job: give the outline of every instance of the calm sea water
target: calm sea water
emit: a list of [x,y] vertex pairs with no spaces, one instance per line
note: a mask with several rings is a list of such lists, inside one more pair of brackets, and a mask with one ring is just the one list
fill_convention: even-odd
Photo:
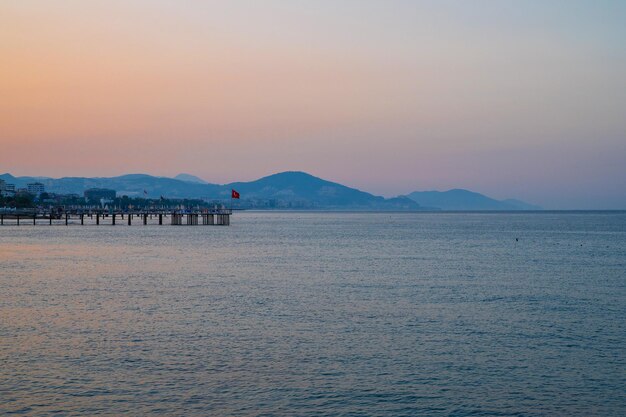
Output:
[[444,416],[505,415],[626,416],[626,213],[426,213],[420,214],[242,213],[235,216],[231,227],[111,226],[0,227],[0,414],[35,415],[156,415],[179,416],[230,415],[421,415]]

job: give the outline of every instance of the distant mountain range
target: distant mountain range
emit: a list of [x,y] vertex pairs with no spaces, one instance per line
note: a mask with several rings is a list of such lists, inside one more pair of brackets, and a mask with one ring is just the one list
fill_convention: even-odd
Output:
[[208,184],[208,182],[196,176],[189,174],[181,173],[174,177],[174,179],[175,179],[187,182],[203,184]]
[[493,199],[478,193],[462,189],[453,189],[445,192],[435,191],[417,191],[406,195],[408,197],[422,206],[438,207],[442,210],[458,211],[467,210],[541,210],[541,207],[529,204],[516,199],[498,200]]
[[179,174],[175,178],[159,177],[142,174],[132,174],[115,177],[66,177],[57,179],[46,177],[15,177],[10,174],[2,174],[0,178],[21,188],[32,182],[42,182],[48,192],[63,194],[81,194],[88,188],[106,188],[116,190],[118,196],[143,197],[145,189],[149,198],[199,198],[209,200],[229,200],[231,189],[235,189],[241,193],[242,200],[238,202],[241,207],[256,208],[279,208],[358,210],[400,210],[404,211],[427,210],[528,210],[540,208],[517,200],[498,201],[477,193],[461,190],[417,192],[393,198],[386,198],[318,178],[303,172],[284,172],[265,177],[249,182],[238,182],[222,185],[209,183],[195,176],[188,174]]

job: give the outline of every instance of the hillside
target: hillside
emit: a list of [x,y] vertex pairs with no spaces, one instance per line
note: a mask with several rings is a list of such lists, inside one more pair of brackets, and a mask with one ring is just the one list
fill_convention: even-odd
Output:
[[321,179],[303,172],[283,172],[249,182],[237,182],[223,185],[200,183],[201,179],[185,174],[179,175],[177,179],[139,174],[132,174],[107,178],[66,177],[57,179],[28,177],[14,177],[9,174],[0,175],[2,179],[19,187],[24,187],[27,183],[38,181],[43,183],[48,191],[54,193],[73,193],[81,195],[87,188],[107,188],[116,190],[118,195],[143,197],[145,189],[148,198],[158,198],[162,196],[169,198],[193,198],[229,200],[231,188],[241,192],[242,200],[237,202],[240,207],[267,208],[292,208],[354,210],[420,210],[419,204],[405,197],[388,199],[339,184]]
[[406,196],[424,207],[437,207],[443,210],[459,211],[468,210],[539,210],[542,208],[521,201],[512,199],[506,200],[496,200],[482,194],[462,189],[453,189],[445,192],[435,191],[417,191],[409,194]]
[[270,175],[250,182],[235,182],[223,185],[211,184],[190,174],[180,174],[175,178],[159,177],[143,174],[131,174],[114,177],[67,177],[56,179],[45,177],[15,177],[9,174],[0,175],[8,183],[13,183],[19,188],[36,181],[43,183],[49,192],[63,194],[82,194],[87,188],[109,188],[117,191],[118,196],[143,197],[145,189],[148,198],[198,198],[212,200],[230,200],[230,189],[235,189],[241,193],[242,198],[237,203],[239,207],[256,208],[284,208],[352,210],[474,210],[537,210],[541,208],[516,199],[496,200],[482,194],[462,189],[455,189],[443,192],[437,191],[417,191],[408,195],[388,199],[337,183],[328,181],[297,170]]
[[85,190],[91,188],[107,188],[116,190],[119,195],[137,196],[142,197],[145,190],[150,198],[159,198],[161,195],[174,198],[196,198],[217,196],[222,187],[212,184],[200,184],[163,177],[158,177],[142,174],[132,174],[115,177],[97,177],[93,178],[81,177],[65,177],[57,179],[30,177],[14,177],[9,174],[5,174],[0,177],[8,183],[14,183],[18,187],[24,187],[27,183],[37,181],[43,183],[48,191],[53,193],[68,194],[73,193],[82,195]]

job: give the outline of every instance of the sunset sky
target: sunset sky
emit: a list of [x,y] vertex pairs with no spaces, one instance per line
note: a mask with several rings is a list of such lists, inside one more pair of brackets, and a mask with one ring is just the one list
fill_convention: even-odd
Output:
[[54,176],[110,176],[140,172],[167,177],[186,172],[216,183],[253,179],[283,170],[300,170],[380,195],[391,196],[418,190],[467,188],[498,198],[514,197],[549,208],[626,208],[626,1],[489,1],[297,0],[231,1],[51,1],[7,0],[0,2],[0,173]]

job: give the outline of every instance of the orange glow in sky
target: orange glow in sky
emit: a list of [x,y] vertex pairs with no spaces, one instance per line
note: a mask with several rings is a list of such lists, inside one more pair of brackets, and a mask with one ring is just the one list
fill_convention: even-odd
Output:
[[507,2],[403,1],[202,1],[70,1],[48,2],[14,0],[0,3],[0,171],[20,175],[73,176],[109,176],[140,172],[169,176],[188,171],[211,182],[249,180],[283,170],[300,170],[376,193],[391,195],[426,189],[468,188],[504,198],[513,196],[550,207],[581,204],[592,195],[612,207],[626,207],[626,46],[626,5],[620,2],[542,1]]

